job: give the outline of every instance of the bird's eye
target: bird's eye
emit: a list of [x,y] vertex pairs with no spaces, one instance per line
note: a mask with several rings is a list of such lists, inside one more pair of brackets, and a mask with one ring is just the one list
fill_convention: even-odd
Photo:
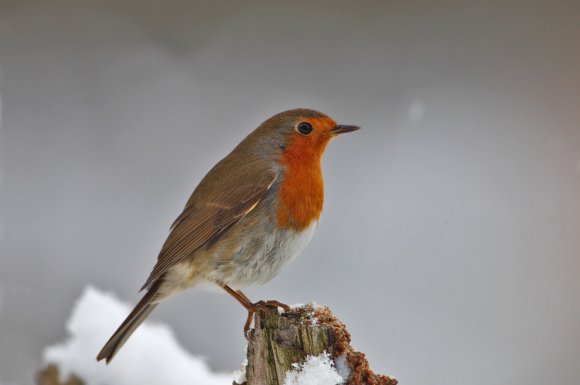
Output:
[[307,135],[311,133],[313,129],[311,124],[307,122],[302,122],[297,125],[297,129],[301,134],[306,135]]

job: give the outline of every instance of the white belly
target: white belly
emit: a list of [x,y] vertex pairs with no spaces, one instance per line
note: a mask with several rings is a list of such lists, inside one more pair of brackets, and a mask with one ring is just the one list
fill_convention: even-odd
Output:
[[248,286],[264,284],[273,278],[287,265],[302,252],[312,238],[318,223],[314,221],[309,227],[302,231],[298,232],[289,229],[264,232],[268,234],[259,238],[249,236],[245,234],[243,243],[233,250],[233,255],[226,252],[226,248],[215,248],[211,250],[201,250],[205,255],[199,255],[191,261],[184,261],[172,267],[164,278],[164,285],[160,288],[159,301],[190,287],[200,285],[212,287],[217,283],[224,283],[237,290]]
[[233,288],[237,289],[253,285],[260,285],[265,283],[273,278],[286,266],[303,251],[313,237],[317,224],[316,220],[310,226],[303,230],[298,232],[293,230],[280,230],[269,234],[263,237],[258,247],[255,246],[256,242],[240,249],[240,263],[235,273],[230,277],[228,284]]

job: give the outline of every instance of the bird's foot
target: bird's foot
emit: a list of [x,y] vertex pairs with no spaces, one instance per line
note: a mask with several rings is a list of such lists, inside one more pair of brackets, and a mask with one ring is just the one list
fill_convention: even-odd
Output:
[[257,302],[250,305],[252,306],[247,307],[248,313],[247,319],[244,328],[244,334],[247,340],[249,337],[249,329],[255,314],[258,310],[266,310],[273,307],[278,308],[278,307],[282,308],[285,312],[289,312],[291,309],[291,307],[285,304],[275,300],[271,300],[265,301],[261,300]]
[[265,310],[269,307],[274,307],[279,308],[277,307],[283,308],[284,312],[288,312],[292,309],[291,308],[290,306],[275,300],[262,301],[262,300],[255,303],[253,305],[257,306],[263,310]]

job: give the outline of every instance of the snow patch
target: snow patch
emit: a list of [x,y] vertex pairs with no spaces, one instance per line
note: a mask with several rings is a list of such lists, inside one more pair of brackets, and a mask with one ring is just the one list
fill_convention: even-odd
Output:
[[243,362],[239,370],[235,371],[234,374],[234,382],[238,384],[241,384],[247,381],[246,376],[246,369],[248,362],[247,357]]
[[109,365],[96,361],[95,357],[101,348],[130,311],[130,307],[112,296],[92,287],[87,287],[78,301],[67,323],[68,338],[64,342],[45,348],[43,358],[45,363],[55,363],[60,369],[64,379],[73,373],[85,381],[85,385],[100,385],[107,384],[124,385],[147,384],[182,385],[231,385],[234,375],[228,374],[212,373],[202,358],[191,355],[178,342],[169,327],[163,324],[154,324],[146,322],[139,327]]
[[[288,305],[293,309],[302,308],[306,306],[310,306],[313,310],[314,311],[311,311],[306,314],[307,318],[310,322],[310,325],[314,327],[319,325],[318,324],[318,320],[315,316],[315,314],[314,310],[321,309],[325,307],[325,306],[319,304],[314,301],[313,301],[305,305],[305,304],[300,303],[295,303],[297,304]],[[278,308],[278,312],[279,314],[283,314],[283,310],[280,309],[282,308]]]
[[351,370],[348,364],[346,354],[342,354],[342,355],[336,358],[335,360],[335,364],[336,370],[341,377],[345,380],[349,378],[351,374]]
[[321,305],[314,301],[313,301],[309,303],[311,305],[313,309],[318,310],[316,309],[321,309],[325,307],[324,305]]
[[311,302],[307,304],[299,303],[297,303],[290,305],[289,306],[294,309],[295,308],[300,308],[309,305],[314,309],[320,309],[326,307],[323,305],[321,305],[314,301]]
[[303,364],[293,364],[294,369],[288,371],[285,376],[284,385],[336,385],[344,383],[345,379],[337,371],[332,360],[330,358],[326,352],[316,356],[308,356]]

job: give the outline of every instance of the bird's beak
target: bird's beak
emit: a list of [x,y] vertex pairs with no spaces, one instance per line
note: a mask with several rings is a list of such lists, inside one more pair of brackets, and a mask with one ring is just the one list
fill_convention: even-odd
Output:
[[351,132],[360,129],[360,127],[359,126],[351,125],[336,125],[330,132],[335,135]]

